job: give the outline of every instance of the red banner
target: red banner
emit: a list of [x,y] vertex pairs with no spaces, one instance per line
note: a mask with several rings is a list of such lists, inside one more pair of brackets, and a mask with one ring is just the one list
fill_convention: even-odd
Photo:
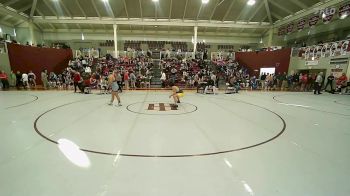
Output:
[[287,31],[286,27],[280,27],[278,30],[278,36],[281,36],[286,34],[286,29]]
[[339,7],[339,16],[342,20],[343,19],[350,15],[350,3],[346,3],[348,4],[345,4]]
[[306,20],[305,19],[301,19],[297,24],[297,28],[299,32],[300,31],[304,29],[306,24]]
[[294,23],[291,23],[287,25],[287,32],[288,34],[293,32],[294,30],[294,25],[295,27]]
[[322,19],[325,24],[328,24],[333,18],[336,12],[336,8],[327,8],[323,10],[322,13]]
[[320,20],[320,16],[318,15],[313,15],[315,16],[311,16],[309,19],[309,25],[310,27],[314,27],[318,22]]

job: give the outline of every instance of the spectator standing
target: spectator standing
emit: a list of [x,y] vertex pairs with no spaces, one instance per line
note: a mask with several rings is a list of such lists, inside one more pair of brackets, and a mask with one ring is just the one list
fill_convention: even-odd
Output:
[[48,87],[48,79],[47,70],[43,70],[41,73],[41,79],[43,86],[44,89],[47,89]]
[[323,72],[321,72],[317,75],[314,85],[314,94],[323,94],[319,91],[321,91],[321,88],[323,80]]
[[328,85],[330,85],[331,91],[329,92],[334,93],[333,83],[334,83],[335,78],[333,74],[334,73],[330,73],[330,74],[327,78],[327,82],[324,88],[324,90],[327,90]]
[[161,78],[160,79],[162,84],[162,88],[165,88],[166,76],[165,72],[162,72],[161,74]]
[[128,71],[125,71],[123,78],[124,78],[125,89],[128,90],[129,90],[129,75]]
[[79,83],[80,83],[82,79],[80,73],[79,72],[75,72],[74,75],[73,79],[74,85],[74,92],[75,94],[77,90],[77,86],[79,90]]
[[12,87],[16,86],[16,75],[11,69],[11,72],[9,76],[9,85]]
[[136,79],[137,79],[135,74],[133,73],[135,72],[131,72],[130,74],[130,78],[131,88],[134,89],[136,88],[135,83],[136,83]]

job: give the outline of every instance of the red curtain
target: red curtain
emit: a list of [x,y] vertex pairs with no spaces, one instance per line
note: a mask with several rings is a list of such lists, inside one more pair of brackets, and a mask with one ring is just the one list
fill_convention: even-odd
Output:
[[9,57],[11,68],[14,72],[20,71],[21,73],[25,72],[27,73],[31,70],[36,74],[37,78],[37,83],[41,85],[41,80],[40,75],[42,70],[47,69],[49,73],[53,71],[57,74],[61,72],[68,66],[69,60],[71,60],[73,56],[72,50],[70,49],[41,48],[36,47],[26,46],[15,44],[7,44],[8,49]]
[[242,65],[246,66],[248,69],[250,74],[253,75],[258,76],[260,72],[260,68],[273,67],[277,68],[276,69],[276,74],[285,72],[287,73],[289,68],[290,60],[291,50],[292,49],[289,48],[280,50],[273,51],[251,52],[238,52],[234,55],[236,55],[236,60]]

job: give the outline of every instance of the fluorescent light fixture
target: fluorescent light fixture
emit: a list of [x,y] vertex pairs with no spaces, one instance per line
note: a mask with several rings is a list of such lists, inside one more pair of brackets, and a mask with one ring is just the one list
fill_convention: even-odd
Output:
[[103,2],[108,3],[108,0],[102,0]]
[[256,2],[256,0],[248,0],[247,4],[250,6],[254,5]]
[[202,0],[203,5],[204,4],[206,4],[210,1],[208,0]]
[[59,149],[69,161],[73,163],[73,164],[83,168],[88,168],[90,165],[90,161],[85,152],[82,151],[76,144],[69,140],[65,139],[59,139],[58,142],[58,147]]
[[16,29],[14,29],[13,31],[15,38],[16,36]]
[[151,0],[154,2],[159,2],[159,0]]
[[85,40],[85,37],[83,33],[81,35],[81,39],[84,40]]
[[206,43],[206,41],[207,40],[203,39],[203,43]]
[[0,33],[2,33],[2,28],[0,26]]
[[263,43],[263,39],[261,37],[260,41],[261,45]]
[[324,12],[322,15],[322,18],[326,18],[326,14]]

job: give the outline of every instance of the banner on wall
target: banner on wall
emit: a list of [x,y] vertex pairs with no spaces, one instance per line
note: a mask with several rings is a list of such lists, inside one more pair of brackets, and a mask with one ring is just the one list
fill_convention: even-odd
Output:
[[311,28],[315,26],[318,22],[320,20],[320,16],[318,15],[314,15],[309,18],[309,22],[307,23],[309,23],[309,27],[311,27]]
[[305,61],[305,65],[308,66],[314,66],[319,64],[319,61]]
[[321,11],[322,13],[322,20],[324,24],[328,24],[330,21],[331,23],[331,21],[336,13],[336,8],[332,7],[333,8],[327,8]]
[[280,27],[278,30],[278,36],[281,36],[286,34],[286,27]]
[[348,3],[343,5],[339,7],[339,18],[343,19],[344,18],[345,18],[350,15],[350,2]]
[[297,23],[297,27],[298,31],[300,31],[304,29],[306,24],[306,19],[302,19]]
[[294,30],[294,23],[291,23],[287,25],[287,32],[288,34],[293,32]]

